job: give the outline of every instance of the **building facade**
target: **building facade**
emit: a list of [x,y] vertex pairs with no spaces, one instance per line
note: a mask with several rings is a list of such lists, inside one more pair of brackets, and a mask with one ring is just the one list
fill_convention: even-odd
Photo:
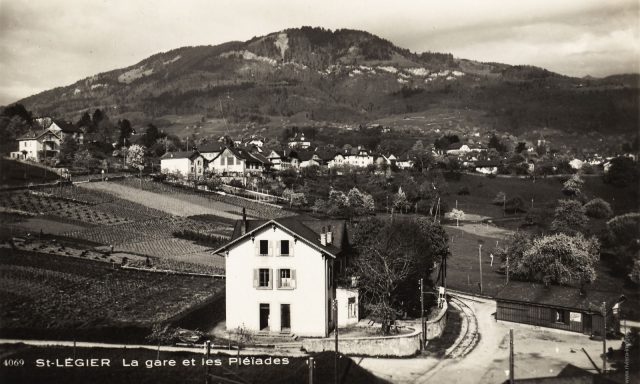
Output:
[[357,290],[342,290],[336,286],[338,261],[344,257],[342,253],[343,243],[346,239],[344,222],[310,220],[298,218],[283,218],[271,220],[241,220],[236,223],[231,241],[215,252],[224,254],[226,265],[226,325],[229,332],[241,328],[263,333],[289,333],[301,336],[324,337],[336,326],[332,313],[332,301],[338,297],[339,303],[338,319],[344,318],[340,325],[358,321],[358,299]]

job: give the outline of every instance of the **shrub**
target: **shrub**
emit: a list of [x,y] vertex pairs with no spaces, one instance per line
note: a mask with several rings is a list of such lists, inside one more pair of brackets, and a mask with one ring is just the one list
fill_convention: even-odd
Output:
[[512,213],[523,212],[525,211],[524,206],[525,208],[525,203],[524,199],[520,196],[516,196],[514,197],[506,200],[505,205],[505,210]]
[[242,182],[240,180],[236,179],[232,179],[228,184],[231,186],[239,188],[244,188],[244,186]]
[[613,216],[613,211],[609,203],[604,200],[600,198],[596,198],[586,203],[584,207],[586,212],[586,215],[593,218],[604,219],[608,218]]
[[457,194],[460,195],[469,195],[470,193],[469,188],[466,186],[464,186],[458,190]]
[[497,193],[497,194],[492,201],[493,204],[498,205],[502,205],[505,200],[506,200],[506,196],[504,192],[501,191]]
[[582,232],[585,228],[588,222],[585,212],[585,209],[580,202],[573,200],[560,200],[554,212],[554,219],[552,223],[551,229],[555,231],[570,234],[574,234],[577,232]]

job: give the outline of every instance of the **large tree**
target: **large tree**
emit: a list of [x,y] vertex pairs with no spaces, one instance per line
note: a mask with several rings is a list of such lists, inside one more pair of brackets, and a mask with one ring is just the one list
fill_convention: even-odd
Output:
[[578,233],[584,231],[588,223],[588,219],[586,215],[586,211],[583,205],[579,201],[573,200],[559,200],[554,213],[554,218],[551,225],[551,229],[554,231],[563,233],[572,234]]
[[593,282],[596,278],[595,266],[599,259],[599,241],[594,238],[587,239],[579,233],[574,236],[563,234],[558,234],[540,237],[533,240],[530,247],[524,253],[521,260],[516,266],[514,273],[528,280],[542,282],[546,284],[554,283],[561,284],[578,284],[582,286]]
[[430,222],[426,219],[383,220],[375,218],[370,218],[359,223],[354,232],[354,244],[357,254],[353,263],[353,272],[358,278],[358,283],[362,291],[363,303],[369,317],[381,323],[384,334],[388,334],[394,321],[405,313],[416,314],[420,299],[416,289],[420,278],[425,280],[427,287],[431,285],[429,278],[435,264],[448,254],[447,239],[445,232],[439,224]]

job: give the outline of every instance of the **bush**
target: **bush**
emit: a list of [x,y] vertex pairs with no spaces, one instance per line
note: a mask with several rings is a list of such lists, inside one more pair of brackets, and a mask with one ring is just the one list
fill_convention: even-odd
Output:
[[613,215],[613,211],[609,203],[604,200],[600,198],[596,198],[586,203],[584,207],[586,212],[586,215],[593,218],[604,219],[609,218]]
[[231,186],[239,188],[244,188],[244,186],[242,182],[240,180],[236,179],[232,179],[228,184]]
[[505,205],[505,210],[508,212],[514,213],[521,212],[525,212],[526,210],[524,209],[525,205],[525,203],[524,199],[520,196],[516,196],[514,197],[506,200]]
[[458,190],[457,194],[460,195],[469,195],[470,193],[469,188],[466,186],[464,186]]

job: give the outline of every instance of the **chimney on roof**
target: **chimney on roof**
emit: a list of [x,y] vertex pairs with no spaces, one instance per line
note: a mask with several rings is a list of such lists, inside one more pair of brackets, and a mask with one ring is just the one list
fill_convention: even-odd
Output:
[[246,216],[246,210],[243,206],[242,213],[242,234],[244,234],[248,232],[248,224]]
[[320,234],[320,239],[321,245],[326,246],[327,244],[327,236],[325,231],[325,227],[323,225],[321,235]]
[[332,228],[330,224],[327,228],[326,239],[326,243],[328,244],[332,244],[333,235],[332,232]]

